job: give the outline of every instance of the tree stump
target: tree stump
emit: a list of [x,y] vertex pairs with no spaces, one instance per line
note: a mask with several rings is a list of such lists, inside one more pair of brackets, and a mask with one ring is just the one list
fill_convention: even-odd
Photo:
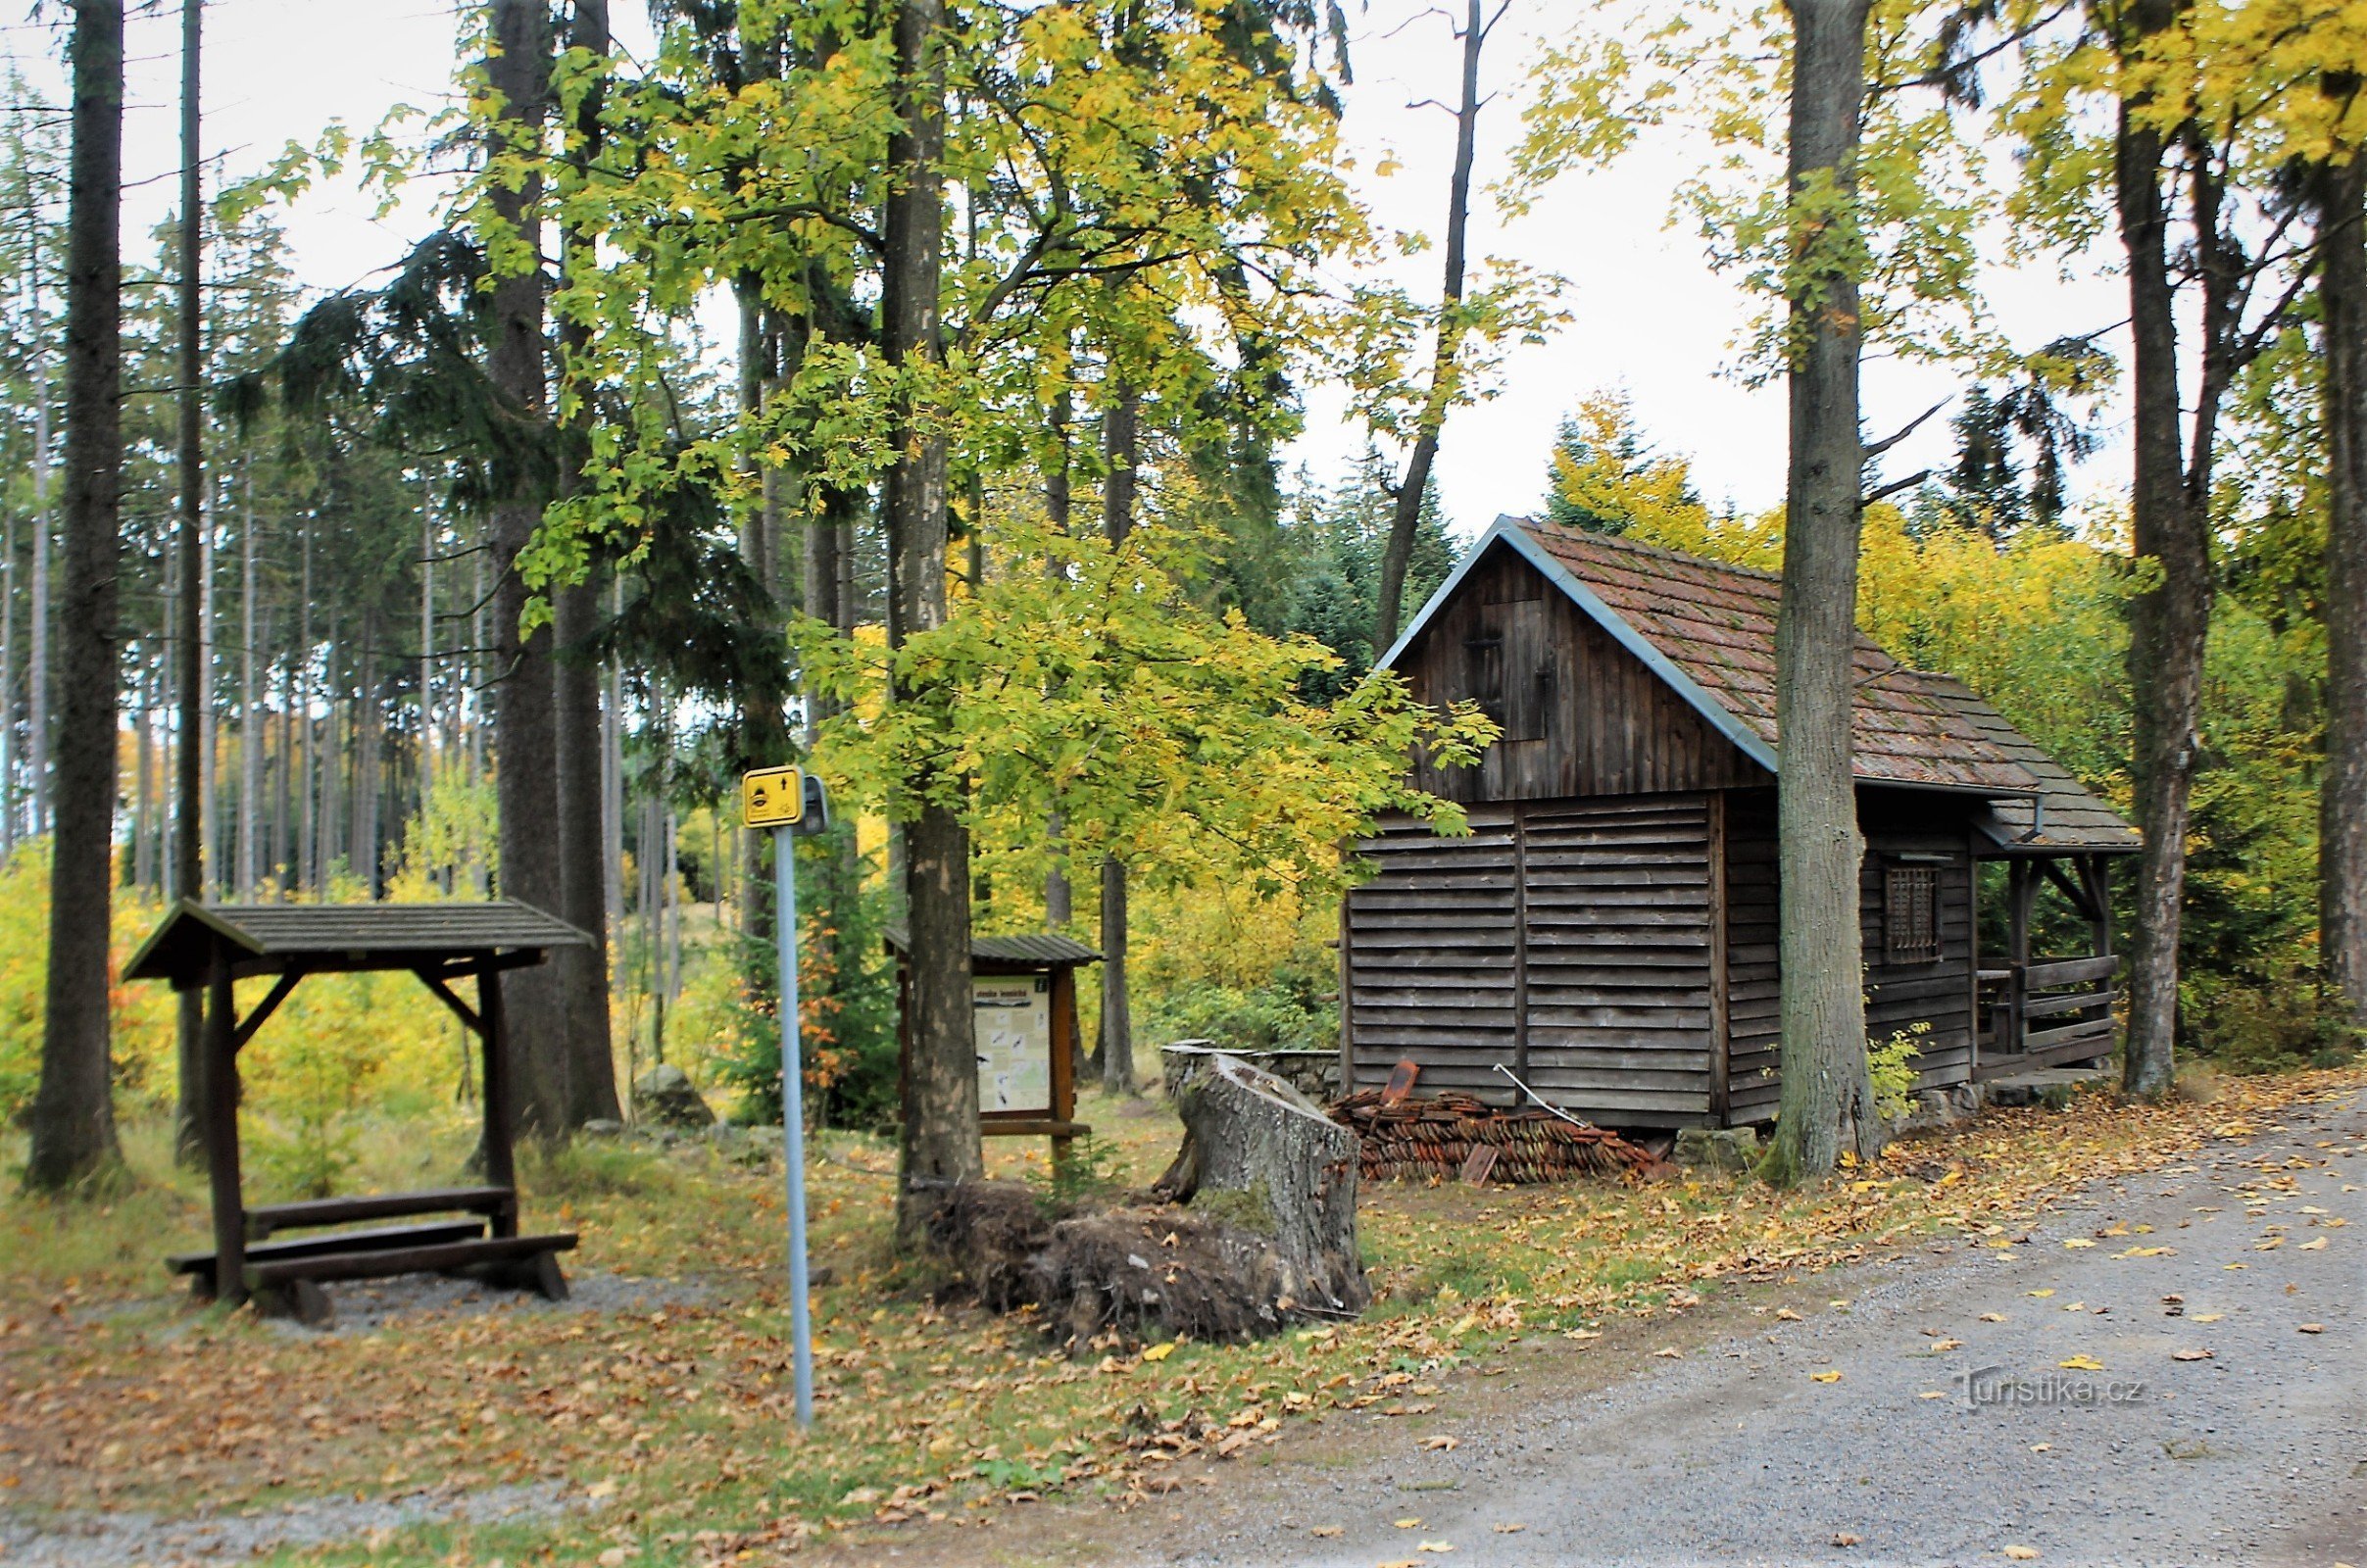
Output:
[[1179,1062],[1172,1055],[1170,1088],[1185,1129],[1182,1149],[1155,1190],[1240,1229],[1270,1240],[1274,1250],[1278,1312],[1356,1314],[1371,1300],[1357,1247],[1356,1216],[1358,1152],[1356,1138],[1285,1081],[1231,1055],[1209,1052]]

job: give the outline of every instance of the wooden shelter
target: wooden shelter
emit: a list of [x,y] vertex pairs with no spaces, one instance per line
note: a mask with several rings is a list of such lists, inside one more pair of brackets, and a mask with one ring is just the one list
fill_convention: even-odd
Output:
[[[1477,768],[1442,769],[1415,759],[1415,782],[1466,807],[1472,835],[1444,839],[1413,817],[1390,818],[1361,847],[1378,871],[1347,899],[1341,923],[1344,1090],[1381,1086],[1402,1058],[1420,1063],[1423,1090],[1462,1089],[1504,1103],[1519,1096],[1500,1064],[1554,1104],[1598,1122],[1625,1126],[1734,1125],[1772,1119],[1778,1099],[1775,636],[1778,578],[1598,534],[1504,517],[1487,532],[1384,658],[1427,703],[1475,700],[1504,729]],[[2113,1048],[2106,861],[2139,848],[2134,831],[1960,682],[1906,668],[1860,636],[1853,731],[1859,824],[1866,843],[1860,910],[1871,1034],[1916,1038],[1920,1087],[1940,1090],[2043,1064],[2097,1058]],[[2031,903],[2042,885],[2060,888],[2088,919],[2089,951],[2057,959],[2031,956]],[[1996,956],[1977,952],[1978,866],[2006,860],[2011,939]]]
[[[1081,1054],[1075,986],[1075,969],[1103,958],[1102,953],[1057,933],[972,937],[973,1023],[978,1053],[981,1136],[1047,1136],[1055,1162],[1065,1161],[1074,1138],[1090,1134],[1091,1128],[1075,1121],[1075,1064]],[[899,1053],[909,1053],[909,935],[902,928],[890,928],[884,940],[898,962]]]
[[[210,1167],[214,1250],[170,1257],[173,1270],[190,1275],[195,1293],[234,1303],[253,1294],[265,1309],[320,1322],[330,1310],[320,1282],[433,1271],[473,1273],[562,1299],[567,1287],[554,1255],[576,1245],[575,1235],[520,1235],[513,1152],[516,1109],[500,976],[505,970],[541,963],[553,948],[591,945],[587,934],[536,908],[517,902],[350,905],[214,905],[182,900],[135,954],[123,974],[125,980],[163,979],[178,991],[205,986],[201,1128]],[[307,975],[352,971],[411,971],[478,1038],[482,1051],[484,1186],[248,1206],[243,1201],[238,1122],[238,1053]],[[464,1217],[273,1240],[281,1232],[439,1213]],[[269,993],[241,1019],[232,991],[237,980],[273,976]],[[451,987],[473,978],[478,1002],[472,1008]]]

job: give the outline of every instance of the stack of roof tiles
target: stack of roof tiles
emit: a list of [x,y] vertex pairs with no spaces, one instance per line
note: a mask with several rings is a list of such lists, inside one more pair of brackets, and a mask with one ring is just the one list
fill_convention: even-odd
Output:
[[1330,1115],[1358,1135],[1360,1175],[1366,1180],[1455,1178],[1475,1148],[1492,1147],[1498,1152],[1489,1181],[1517,1185],[1552,1183],[1588,1175],[1614,1176],[1650,1166],[1652,1157],[1608,1129],[1576,1124],[1542,1108],[1503,1109],[1489,1105],[1472,1095],[1450,1091],[1421,1099],[1389,1100],[1387,1090],[1361,1090],[1333,1104]]

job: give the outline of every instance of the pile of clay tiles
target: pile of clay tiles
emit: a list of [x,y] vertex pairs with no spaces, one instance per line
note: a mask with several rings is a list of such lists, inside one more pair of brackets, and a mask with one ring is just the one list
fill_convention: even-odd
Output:
[[1554,1183],[1582,1176],[1618,1176],[1646,1171],[1653,1162],[1651,1155],[1607,1129],[1576,1124],[1540,1107],[1498,1108],[1464,1093],[1449,1091],[1418,1099],[1392,1096],[1390,1090],[1370,1089],[1352,1094],[1329,1107],[1333,1119],[1358,1134],[1361,1176],[1366,1180],[1456,1180],[1516,1185]]

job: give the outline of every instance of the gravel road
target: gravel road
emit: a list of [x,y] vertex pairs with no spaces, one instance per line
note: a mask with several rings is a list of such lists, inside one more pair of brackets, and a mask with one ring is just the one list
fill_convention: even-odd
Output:
[[2014,1246],[1916,1253],[1908,1264],[1824,1276],[1800,1320],[1735,1313],[1725,1332],[1589,1391],[1505,1399],[1439,1430],[1456,1438],[1453,1451],[1424,1452],[1410,1430],[1391,1439],[1397,1453],[1346,1476],[1284,1458],[1252,1488],[1265,1506],[1219,1489],[1175,1512],[1154,1562],[1297,1564],[1309,1568],[1722,1563],[2367,1564],[2367,1115],[2356,1096],[2307,1107],[2147,1177],[2096,1188]]

